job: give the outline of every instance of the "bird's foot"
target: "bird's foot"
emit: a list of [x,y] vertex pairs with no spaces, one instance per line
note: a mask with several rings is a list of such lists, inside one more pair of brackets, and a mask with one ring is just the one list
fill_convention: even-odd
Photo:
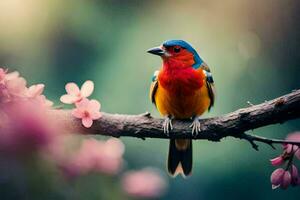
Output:
[[164,132],[168,137],[169,135],[170,130],[174,129],[173,128],[172,121],[171,117],[167,116],[169,117],[166,117],[164,122],[163,123],[163,128]]
[[197,117],[194,117],[192,124],[190,126],[192,129],[192,136],[195,137],[198,135],[201,130],[201,124],[199,120],[201,118]]

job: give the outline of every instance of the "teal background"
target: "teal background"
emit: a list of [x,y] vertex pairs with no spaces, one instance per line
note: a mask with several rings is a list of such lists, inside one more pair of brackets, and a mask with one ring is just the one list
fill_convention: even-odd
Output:
[[[81,85],[87,78],[95,82],[95,91],[92,97],[98,99],[102,105],[102,111],[113,113],[139,114],[148,111],[158,117],[158,113],[147,97],[152,73],[160,67],[161,62],[159,58],[146,53],[146,49],[158,45],[168,39],[183,39],[190,42],[197,50],[202,58],[210,67],[215,79],[217,94],[216,103],[211,112],[203,117],[218,116],[246,106],[248,101],[257,104],[287,93],[300,87],[299,75],[300,69],[300,28],[299,19],[300,3],[296,0],[274,0],[178,1],[166,0],[162,1],[120,0],[43,0],[0,0],[0,64],[12,70],[18,70],[28,80],[29,84],[46,83],[46,95],[58,105],[60,96],[65,93],[64,87],[67,82],[73,81]],[[227,137],[219,143],[200,141],[194,142],[194,169],[193,176],[187,179],[177,178],[168,178],[169,185],[168,192],[160,199],[242,199],[246,200],[277,199],[299,199],[300,187],[290,188],[285,191],[271,189],[270,175],[275,168],[270,166],[269,159],[279,154],[280,150],[275,151],[265,145],[261,145],[259,152],[254,151],[247,142]],[[70,186],[52,174],[44,171],[37,172],[30,161],[26,172],[25,185],[30,185],[24,189],[14,184],[0,186],[1,196],[9,198],[12,194],[21,197],[25,194],[30,199],[41,199],[39,195],[43,195],[44,199],[121,199],[129,198],[120,191],[119,179],[93,175],[80,179]],[[126,169],[138,169],[148,166],[158,167],[164,171],[168,145],[168,140],[148,139],[144,141],[132,138],[121,138],[126,146]],[[265,127],[248,132],[267,137],[284,138],[288,133],[300,130],[299,119],[282,124]],[[16,181],[23,179],[16,175]]]

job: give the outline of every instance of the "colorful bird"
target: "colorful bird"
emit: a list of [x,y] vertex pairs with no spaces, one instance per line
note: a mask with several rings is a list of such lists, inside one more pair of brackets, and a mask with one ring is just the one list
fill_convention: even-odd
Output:
[[[154,73],[152,80],[150,91],[150,96],[151,100],[155,105],[161,115],[165,117],[165,120],[163,124],[164,133],[168,134],[173,129],[172,124],[172,119],[194,119],[191,125],[192,131],[192,135],[195,136],[201,131],[201,126],[199,119],[202,114],[213,106],[215,99],[214,83],[212,75],[208,66],[200,57],[194,48],[188,43],[182,40],[168,40],[158,47],[151,48],[147,52],[161,57],[163,61],[162,68]],[[167,165],[170,175],[175,176],[179,174],[186,176],[190,175],[192,170],[192,139],[170,139],[169,151]]]

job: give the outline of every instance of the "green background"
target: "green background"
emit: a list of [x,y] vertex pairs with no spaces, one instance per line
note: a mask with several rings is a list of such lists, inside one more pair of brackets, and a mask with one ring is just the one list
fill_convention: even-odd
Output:
[[[215,106],[205,117],[218,116],[246,106],[248,100],[254,104],[280,96],[300,87],[299,75],[300,69],[300,26],[299,19],[300,3],[296,0],[249,0],[177,1],[167,0],[161,1],[121,0],[0,0],[0,65],[17,70],[28,80],[29,84],[46,83],[46,95],[58,105],[60,96],[65,93],[64,87],[67,82],[73,81],[81,85],[87,78],[95,82],[95,91],[92,97],[99,100],[102,105],[102,111],[113,113],[138,114],[148,111],[158,117],[158,113],[148,98],[149,86],[153,72],[161,67],[161,59],[146,53],[146,49],[158,45],[168,39],[182,39],[191,43],[211,69],[215,80],[217,95]],[[178,177],[176,179],[168,178],[169,187],[162,199],[250,199],[299,199],[300,193],[299,187],[284,190],[271,190],[270,175],[275,168],[270,166],[269,159],[279,154],[280,150],[275,151],[265,145],[261,145],[258,153],[246,142],[227,137],[219,143],[200,141],[194,142],[194,169],[192,177],[185,179]],[[126,198],[118,188],[118,178],[99,177],[95,176],[84,177],[71,186],[58,180],[52,180],[52,174],[41,172],[42,176],[37,176],[34,167],[25,172],[30,178],[32,185],[21,191],[20,195],[27,193],[31,199],[40,199],[40,195],[44,195],[45,199],[121,199]],[[139,169],[150,166],[161,168],[165,174],[165,162],[168,146],[168,140],[148,139],[144,141],[132,138],[121,138],[126,146],[126,169]],[[265,127],[249,132],[259,135],[276,138],[284,138],[288,133],[300,130],[299,119],[282,124]],[[1,194],[8,197],[13,193],[19,194],[13,185],[1,188]]]

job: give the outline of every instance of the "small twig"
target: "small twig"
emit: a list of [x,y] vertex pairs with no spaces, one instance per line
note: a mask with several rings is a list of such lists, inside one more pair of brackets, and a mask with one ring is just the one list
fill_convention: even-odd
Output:
[[245,139],[251,143],[252,147],[256,150],[258,150],[258,146],[255,142],[255,141],[267,144],[271,146],[271,148],[276,149],[274,145],[275,144],[289,144],[296,145],[300,147],[300,141],[295,141],[285,140],[275,139],[267,138],[255,135],[252,135],[244,133],[240,135],[241,140],[242,139]]
[[260,150],[258,148],[258,145],[253,141],[255,141],[253,137],[250,135],[243,133],[240,135],[240,139],[245,139],[246,140],[251,144],[252,148],[256,150],[256,151]]

